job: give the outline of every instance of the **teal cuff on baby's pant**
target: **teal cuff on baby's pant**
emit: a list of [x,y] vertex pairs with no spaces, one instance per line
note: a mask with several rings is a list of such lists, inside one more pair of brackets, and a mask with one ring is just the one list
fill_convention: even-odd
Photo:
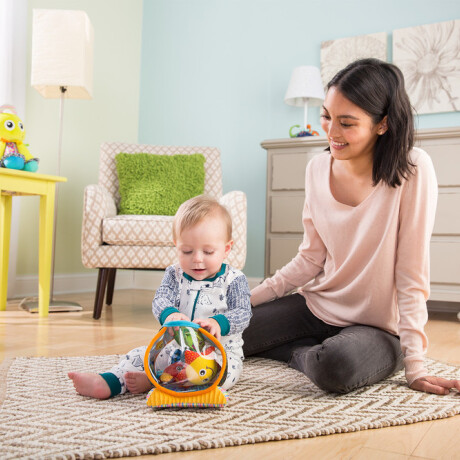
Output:
[[106,381],[110,389],[111,393],[111,397],[115,396],[121,393],[121,389],[122,389],[120,382],[118,378],[115,374],[108,372],[104,373],[101,373],[102,378]]

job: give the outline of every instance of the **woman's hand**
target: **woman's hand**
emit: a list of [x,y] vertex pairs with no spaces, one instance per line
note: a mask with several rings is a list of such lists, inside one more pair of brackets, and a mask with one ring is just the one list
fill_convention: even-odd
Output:
[[205,329],[218,340],[222,339],[221,338],[221,329],[219,324],[215,319],[211,318],[205,318],[201,319],[197,319],[193,321],[198,324],[203,328]]
[[412,389],[429,393],[432,393],[440,395],[445,395],[449,393],[451,389],[455,389],[460,392],[460,380],[450,380],[440,377],[429,376],[425,376],[418,379],[413,382],[410,386]]

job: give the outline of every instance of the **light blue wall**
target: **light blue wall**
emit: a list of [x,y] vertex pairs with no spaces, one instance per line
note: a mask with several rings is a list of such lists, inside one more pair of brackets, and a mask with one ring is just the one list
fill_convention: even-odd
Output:
[[[139,142],[162,144],[210,145],[219,147],[222,153],[224,191],[243,190],[248,195],[248,256],[245,272],[248,276],[263,276],[265,216],[266,155],[259,143],[265,139],[288,137],[289,127],[302,121],[302,109],[286,106],[283,100],[292,69],[299,65],[319,65],[321,41],[379,32],[388,32],[391,52],[391,30],[460,18],[460,2],[456,0],[389,0],[385,1],[329,0],[144,0],[141,68]],[[460,112],[422,116],[419,121],[419,128],[460,126]],[[313,128],[319,131],[318,109],[308,112]]]

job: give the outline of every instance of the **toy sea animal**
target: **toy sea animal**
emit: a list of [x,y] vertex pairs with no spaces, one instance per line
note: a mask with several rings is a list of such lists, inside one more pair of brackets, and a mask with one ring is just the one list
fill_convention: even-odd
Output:
[[[220,369],[219,365],[215,359],[210,357],[204,356],[194,351],[186,350],[184,354],[187,367],[185,368],[185,372],[188,382],[193,385],[202,385],[210,382]],[[210,347],[203,353],[206,355],[214,351],[214,347]]]
[[185,363],[178,361],[166,367],[162,373],[159,378],[162,383],[169,383],[173,381],[177,381],[183,378],[182,371],[186,368]]
[[21,119],[15,114],[13,106],[0,106],[0,167],[33,172],[37,171],[39,162],[38,158],[34,158],[29,151],[27,147],[23,142],[25,135],[25,129]]
[[178,361],[171,364],[165,368],[159,378],[162,383],[176,383],[185,387],[196,385],[205,385],[213,378],[220,369],[220,367],[213,356],[206,356],[214,352],[215,348],[211,346],[204,350],[202,354],[189,350],[184,351],[185,362]]
[[170,407],[224,407],[227,403],[227,393],[217,385],[225,380],[227,363],[225,350],[219,341],[196,323],[185,321],[176,321],[164,324],[162,328],[152,340],[145,353],[144,366],[147,376],[154,386],[147,396],[147,404],[155,408]]

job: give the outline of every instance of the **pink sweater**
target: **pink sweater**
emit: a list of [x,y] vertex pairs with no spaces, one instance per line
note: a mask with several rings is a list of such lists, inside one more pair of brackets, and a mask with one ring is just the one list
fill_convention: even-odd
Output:
[[408,384],[427,374],[422,360],[427,347],[427,338],[423,330],[427,320],[426,301],[429,295],[429,245],[435,217],[437,198],[437,181],[430,157],[422,149],[414,148],[411,154],[411,161],[417,165],[415,173],[398,188],[389,187],[381,181],[364,201],[354,208],[336,201],[330,190],[331,155],[327,152],[317,155],[309,162],[306,172],[306,196],[303,214],[304,237],[297,255],[285,266],[251,292],[251,304],[256,305],[281,297],[296,288],[305,298],[312,313],[326,323],[342,327],[358,324],[374,326],[400,336]]

